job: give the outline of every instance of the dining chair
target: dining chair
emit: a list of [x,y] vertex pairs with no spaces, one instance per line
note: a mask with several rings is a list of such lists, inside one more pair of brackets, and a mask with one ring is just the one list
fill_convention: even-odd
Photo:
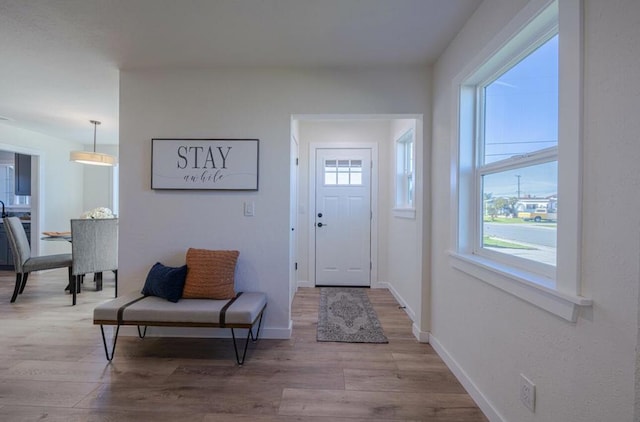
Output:
[[23,293],[30,272],[67,267],[69,275],[69,282],[71,282],[72,276],[72,254],[61,254],[37,256],[31,256],[31,248],[22,223],[18,217],[6,217],[2,219],[12,252],[16,277],[16,282],[13,294],[10,302],[14,303],[18,295]]
[[97,275],[96,280],[98,289],[100,289],[102,280],[101,273],[107,271],[112,271],[115,275],[115,294],[117,298],[117,285],[118,277],[117,273],[118,263],[117,257],[118,253],[118,218],[108,218],[104,219],[71,219],[72,254],[72,275],[71,292],[81,291],[81,285],[84,275],[90,273]]

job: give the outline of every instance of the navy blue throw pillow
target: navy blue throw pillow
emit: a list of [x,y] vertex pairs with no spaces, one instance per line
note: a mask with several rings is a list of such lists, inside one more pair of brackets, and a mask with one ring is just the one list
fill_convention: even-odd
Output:
[[158,262],[150,270],[148,274],[143,288],[141,293],[146,296],[155,296],[163,298],[175,303],[181,298],[187,272],[187,266],[177,267],[168,267]]

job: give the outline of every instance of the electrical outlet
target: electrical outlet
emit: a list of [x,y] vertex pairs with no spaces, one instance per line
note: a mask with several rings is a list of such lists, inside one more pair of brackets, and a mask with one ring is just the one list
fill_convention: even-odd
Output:
[[533,412],[535,411],[535,384],[522,374],[520,374],[520,387],[519,389],[521,402],[530,410]]

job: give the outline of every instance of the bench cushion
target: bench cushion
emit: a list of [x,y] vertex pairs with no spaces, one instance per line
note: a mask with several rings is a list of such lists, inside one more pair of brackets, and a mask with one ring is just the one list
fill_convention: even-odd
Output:
[[[101,304],[94,309],[94,324],[126,325],[132,322],[146,322],[150,325],[185,325],[220,326],[220,312],[230,300],[200,299],[182,299],[175,303],[170,302],[161,298],[150,296],[145,297],[139,293],[132,293]],[[244,292],[226,309],[225,324],[251,325],[255,322],[266,305],[266,294],[259,292]],[[118,314],[121,308],[127,305],[122,312],[121,321],[118,321]]]

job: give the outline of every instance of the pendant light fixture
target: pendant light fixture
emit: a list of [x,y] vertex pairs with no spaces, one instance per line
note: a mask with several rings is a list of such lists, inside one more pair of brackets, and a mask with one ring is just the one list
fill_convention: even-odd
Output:
[[70,160],[76,162],[84,164],[104,166],[115,166],[117,163],[117,158],[112,155],[96,152],[96,137],[97,125],[101,124],[101,121],[91,120],[90,121],[94,126],[93,152],[83,151],[72,151],[70,155]]

